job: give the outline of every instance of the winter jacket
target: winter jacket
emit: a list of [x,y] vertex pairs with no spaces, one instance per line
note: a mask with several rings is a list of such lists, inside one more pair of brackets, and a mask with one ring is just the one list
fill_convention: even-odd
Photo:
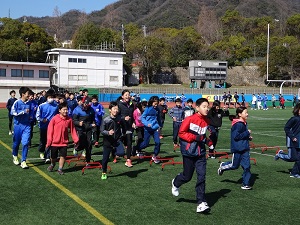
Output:
[[142,115],[139,109],[138,108],[134,110],[133,116],[136,127],[142,127],[144,126],[141,120],[141,117]]
[[71,99],[73,100],[69,99],[67,100],[68,110],[68,116],[72,117],[73,110],[77,107],[78,104],[75,98]]
[[233,119],[232,123],[231,132],[231,151],[232,153],[245,151],[250,150],[249,141],[250,137],[250,133],[248,130],[247,123],[239,119]]
[[93,104],[90,106],[94,109],[95,113],[95,121],[97,126],[100,126],[102,121],[102,117],[103,117],[105,113],[104,108],[100,103],[95,103],[97,104]]
[[182,122],[184,118],[184,112],[182,107],[180,105],[179,107],[177,106],[173,107],[168,113],[168,115],[172,118],[176,117],[174,118],[176,118],[176,122]]
[[194,114],[195,113],[195,109],[193,107],[189,107],[188,105],[186,106],[185,106],[183,110],[184,112],[184,118],[185,118]]
[[[287,147],[289,147],[300,148],[300,116],[292,116],[287,122],[284,127],[284,130],[286,134],[286,143]],[[297,141],[291,141],[295,138],[297,138]]]
[[215,128],[219,129],[222,125],[222,119],[225,115],[224,111],[221,109],[216,110],[216,108],[214,107],[210,109],[207,115],[207,117],[209,121],[209,125],[213,126]]
[[[122,136],[121,125],[121,117],[119,114],[117,117],[113,117],[109,116],[105,117],[102,122],[100,127],[100,131],[103,136],[103,146],[112,147],[116,147],[118,143]],[[109,135],[109,131],[113,129],[114,133],[113,135]]]
[[206,154],[205,143],[209,146],[213,144],[211,140],[206,137],[206,133],[209,122],[207,118],[198,113],[195,113],[195,114],[186,118],[182,123],[179,130],[180,146],[181,151],[182,155],[188,156],[191,157],[195,157],[202,156]]
[[[94,122],[95,124],[95,114],[93,109],[89,106],[89,107],[85,109],[81,106],[83,105],[79,105],[74,109],[72,118],[76,129],[76,131],[80,131],[84,132],[89,131],[94,129],[92,125]],[[81,126],[78,124],[82,121],[83,121],[83,125]]]
[[160,115],[161,121],[164,121],[165,119],[165,114],[169,113],[168,112],[168,108],[167,105],[159,105],[157,106],[160,111]]
[[[49,102],[45,102],[40,105],[39,106],[36,113],[36,119],[39,124],[40,129],[47,129],[48,125],[50,121],[58,112],[58,107],[56,102],[48,103]],[[46,119],[46,122],[44,122],[44,119]]]
[[72,118],[68,117],[64,117],[59,114],[56,114],[51,120],[48,126],[47,133],[47,142],[46,147],[50,146],[59,147],[68,146],[69,140],[69,128],[74,143],[78,143],[79,139],[77,135],[76,131]]
[[11,112],[11,109],[15,101],[17,101],[17,98],[9,98],[7,102],[6,107],[7,108],[9,113]]
[[[160,112],[158,108],[157,107],[155,108],[152,106],[147,106],[145,110],[142,115],[141,120],[144,125],[144,128],[150,130],[156,130],[160,127],[162,127],[162,125],[160,117]],[[150,127],[148,126],[149,124],[151,125]]]
[[[119,115],[121,115],[121,123],[124,134],[127,131],[133,131],[132,125],[134,121],[133,118],[133,113],[135,109],[135,105],[131,102],[125,102],[121,100],[118,102],[119,110]],[[128,116],[131,118],[127,121],[125,120],[125,116],[126,117]]]

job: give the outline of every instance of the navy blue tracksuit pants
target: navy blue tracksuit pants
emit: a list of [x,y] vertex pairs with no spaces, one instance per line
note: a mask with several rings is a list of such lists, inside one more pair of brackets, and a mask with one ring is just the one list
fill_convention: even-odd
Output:
[[173,143],[176,144],[177,144],[178,140],[178,135],[180,127],[182,123],[182,122],[173,121]]
[[206,170],[206,156],[194,157],[183,156],[183,172],[177,175],[174,180],[174,185],[179,188],[182,185],[188,182],[192,179],[193,174],[196,168],[197,178],[197,182],[195,187],[197,203],[199,204],[203,202],[206,202],[205,194],[205,190]]
[[243,185],[246,186],[250,186],[249,182],[250,182],[251,175],[250,168],[251,167],[250,162],[250,152],[251,151],[248,150],[244,151],[233,153],[232,157],[232,161],[224,162],[222,163],[220,168],[221,168],[222,171],[239,169],[240,164],[244,171],[242,176],[243,180]]

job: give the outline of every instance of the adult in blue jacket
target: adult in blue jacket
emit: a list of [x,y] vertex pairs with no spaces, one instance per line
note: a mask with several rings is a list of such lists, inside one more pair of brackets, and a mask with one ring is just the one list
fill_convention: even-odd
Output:
[[139,145],[141,146],[136,146],[137,151],[139,151],[147,147],[148,147],[150,140],[151,135],[154,139],[155,144],[152,159],[155,163],[160,163],[160,162],[157,158],[158,155],[160,151],[160,141],[159,128],[162,127],[161,121],[160,118],[160,112],[157,106],[158,106],[159,99],[158,96],[153,96],[148,100],[148,105],[142,115],[141,120],[144,126],[144,141]]
[[47,163],[49,161],[50,163],[50,153],[49,149],[46,149],[47,137],[47,129],[51,119],[58,113],[58,108],[57,104],[54,100],[55,96],[55,94],[53,90],[48,90],[45,96],[47,100],[38,107],[36,114],[36,119],[38,123],[40,130],[40,143],[38,149],[40,153],[40,158],[42,159],[46,158]]

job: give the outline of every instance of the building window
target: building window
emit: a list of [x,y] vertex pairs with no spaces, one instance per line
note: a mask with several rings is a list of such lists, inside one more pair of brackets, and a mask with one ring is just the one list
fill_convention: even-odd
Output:
[[87,75],[78,75],[78,80],[80,81],[84,80],[85,81],[89,80],[87,78]]
[[0,69],[0,77],[6,77],[6,69]]
[[87,80],[87,75],[69,75],[68,78],[69,81],[87,81],[88,79]]
[[118,82],[119,81],[118,76],[110,76],[110,81],[113,82]]
[[77,63],[77,58],[68,58],[68,62],[71,63]]
[[118,65],[118,60],[110,60],[110,65]]
[[78,58],[78,63],[87,63],[87,60],[82,58]]
[[22,77],[22,70],[20,69],[11,69],[11,77]]
[[34,75],[34,70],[23,70],[23,77],[32,77],[33,79]]
[[76,75],[69,75],[68,78],[69,81],[77,81],[78,80],[78,76]]
[[45,70],[39,70],[39,78],[49,78],[49,71]]

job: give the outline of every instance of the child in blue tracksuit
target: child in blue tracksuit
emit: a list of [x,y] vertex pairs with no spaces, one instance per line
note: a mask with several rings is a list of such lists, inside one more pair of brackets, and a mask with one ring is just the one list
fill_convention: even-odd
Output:
[[275,157],[275,160],[281,159],[288,162],[295,162],[290,174],[290,177],[295,178],[300,178],[300,146],[299,142],[300,138],[300,103],[297,103],[294,108],[293,113],[294,116],[289,119],[285,125],[284,130],[286,134],[286,143],[288,150],[288,154],[283,154],[283,150],[279,150]]
[[37,102],[34,99],[34,92],[32,91],[30,91],[29,95],[30,111],[30,115],[29,120],[30,118],[30,128],[31,126],[30,134],[30,138],[29,147],[31,147],[31,142],[33,135],[33,128],[36,123],[36,114],[38,106]]
[[6,107],[8,110],[9,126],[9,135],[12,135],[13,134],[12,129],[13,115],[11,115],[11,109],[14,103],[17,99],[18,98],[15,98],[16,93],[13,89],[11,92],[10,90],[10,96],[11,96],[8,100],[6,106]]
[[74,93],[70,93],[69,96],[68,100],[67,98],[68,112],[68,116],[71,117],[72,117],[73,111],[77,106],[78,104],[77,99],[75,99]]
[[173,140],[174,148],[177,147],[178,147],[178,134],[180,126],[184,118],[184,111],[181,104],[182,102],[183,101],[179,98],[178,97],[175,101],[175,105],[176,104],[171,110],[169,110],[168,114],[173,120]]
[[50,161],[50,153],[49,149],[46,149],[47,137],[47,129],[51,119],[58,113],[58,106],[56,102],[54,100],[55,95],[54,91],[50,90],[46,92],[45,98],[46,96],[46,102],[42,103],[38,108],[36,114],[36,119],[39,125],[40,131],[40,142],[38,150],[39,150],[40,154],[40,158],[43,159],[46,157],[46,161]]
[[97,95],[93,95],[91,99],[92,103],[91,107],[94,109],[95,113],[95,120],[96,126],[95,131],[93,135],[94,142],[95,146],[98,146],[99,144],[100,128],[102,120],[102,116],[103,117],[105,113],[104,108],[98,101],[98,99]]
[[148,100],[148,105],[142,115],[141,120],[144,126],[144,141],[138,146],[136,146],[136,150],[139,152],[143,149],[147,147],[148,147],[150,141],[150,137],[153,136],[155,144],[154,151],[152,158],[153,162],[156,163],[160,163],[160,160],[157,159],[157,155],[159,154],[160,150],[160,139],[159,128],[162,127],[160,116],[160,112],[157,106],[158,106],[159,99],[158,96],[153,96]]
[[222,175],[224,171],[229,170],[233,170],[237,169],[241,165],[244,171],[242,176],[243,182],[241,188],[244,190],[249,190],[253,188],[250,185],[251,172],[250,171],[250,151],[249,140],[252,140],[251,134],[251,130],[248,129],[247,124],[248,112],[246,107],[241,106],[236,109],[236,119],[232,119],[231,138],[231,152],[233,153],[232,157],[232,161],[224,162],[220,163],[220,166],[218,170],[218,175]]
[[21,142],[22,144],[22,152],[21,167],[24,169],[28,168],[26,162],[28,151],[28,147],[30,139],[30,119],[29,121],[30,113],[30,104],[28,101],[30,89],[27,87],[20,87],[19,92],[21,97],[19,100],[15,101],[11,109],[11,113],[14,117],[14,131],[12,151],[13,158],[13,162],[15,165],[19,165],[18,154],[19,146]]

